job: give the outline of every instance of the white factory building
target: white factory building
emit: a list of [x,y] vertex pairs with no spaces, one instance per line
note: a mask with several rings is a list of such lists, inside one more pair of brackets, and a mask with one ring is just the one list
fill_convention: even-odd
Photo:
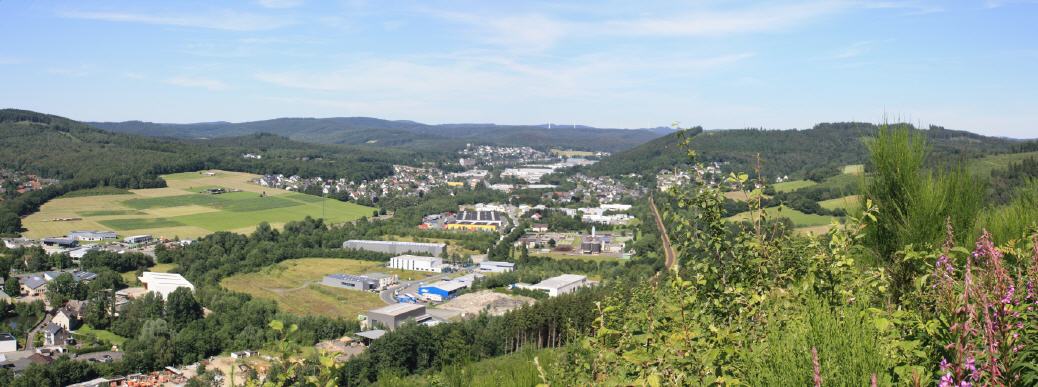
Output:
[[169,294],[181,287],[189,288],[193,292],[195,287],[180,274],[170,273],[143,272],[139,279],[145,290],[157,293],[162,296],[163,299],[167,299]]
[[583,287],[592,285],[593,283],[587,280],[587,276],[572,274],[564,274],[562,275],[546,279],[534,285],[526,284],[516,284],[516,287],[533,290],[543,291],[551,297],[555,297],[559,295],[573,292],[578,289]]
[[479,263],[479,271],[486,272],[500,273],[513,271],[515,266],[514,262],[492,261],[484,261]]
[[389,268],[405,270],[432,272],[443,272],[445,268],[442,258],[410,255],[401,255],[390,259],[389,264]]

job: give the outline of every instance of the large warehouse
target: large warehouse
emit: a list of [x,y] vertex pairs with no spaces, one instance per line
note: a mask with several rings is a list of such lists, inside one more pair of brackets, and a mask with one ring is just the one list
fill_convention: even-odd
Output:
[[349,240],[343,243],[343,248],[348,249],[372,251],[387,254],[418,254],[432,256],[440,256],[446,247],[446,244],[440,243],[428,243],[370,240]]
[[162,296],[163,299],[167,299],[169,294],[181,287],[188,288],[193,292],[195,287],[180,274],[169,273],[143,272],[138,279],[147,291],[155,292]]
[[500,230],[505,226],[506,220],[500,213],[493,211],[465,211],[456,215],[453,220],[448,220],[443,227],[448,230],[461,231],[479,231],[496,232]]
[[570,293],[582,287],[589,286],[593,283],[588,281],[586,276],[573,274],[564,274],[562,275],[546,279],[534,285],[518,285],[518,287],[527,289],[544,291],[551,297],[555,297],[562,294]]
[[390,268],[405,270],[433,272],[443,272],[446,266],[444,264],[442,258],[410,255],[401,255],[390,259],[389,264]]
[[384,329],[392,331],[404,323],[407,319],[413,319],[420,322],[427,317],[425,305],[406,303],[399,303],[386,306],[381,308],[370,310],[363,315],[362,325],[363,329],[369,329],[375,327],[383,327]]
[[357,290],[373,290],[378,291],[382,290],[396,282],[396,276],[382,273],[369,273],[361,275],[341,274],[334,274],[328,275],[322,280],[322,284],[328,286]]

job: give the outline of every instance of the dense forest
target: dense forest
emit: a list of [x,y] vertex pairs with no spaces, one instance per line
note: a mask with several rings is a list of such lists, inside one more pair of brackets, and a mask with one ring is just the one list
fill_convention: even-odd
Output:
[[[22,110],[0,109],[0,164],[9,169],[46,178],[58,179],[61,183],[9,199],[0,205],[0,234],[15,234],[21,229],[18,217],[34,211],[47,200],[75,190],[105,186],[134,189],[166,186],[158,175],[169,173],[215,168],[263,174],[273,173],[296,174],[306,177],[343,178],[358,180],[383,177],[392,174],[392,163],[418,160],[427,155],[430,160],[438,158],[434,153],[416,154],[412,152],[377,151],[344,146],[305,144],[269,134],[259,134],[213,141],[164,139],[106,132],[65,118]],[[243,153],[259,153],[266,156],[259,160],[242,158]]]
[[[847,122],[843,123],[823,123],[806,130],[769,130],[753,129],[704,131],[697,127],[686,131],[686,135],[694,135],[693,148],[703,163],[716,162],[727,163],[726,170],[749,172],[755,169],[759,154],[762,172],[770,176],[788,176],[794,179],[807,179],[818,180],[835,175],[846,165],[864,164],[869,158],[862,140],[877,133],[877,126],[869,123]],[[653,175],[661,170],[687,163],[686,151],[680,146],[681,142],[675,133],[606,158],[586,170],[591,174],[617,176],[632,173]],[[932,165],[996,154],[1022,151],[1023,141],[984,136],[964,131],[950,130],[935,126],[920,131],[926,134],[932,148],[928,161]]]
[[379,148],[396,147],[414,150],[452,151],[464,147],[466,143],[508,146],[529,146],[541,149],[556,148],[615,152],[633,147],[664,134],[656,129],[605,129],[582,126],[555,126],[550,129],[545,126],[478,124],[453,124],[431,125],[410,121],[394,121],[365,117],[340,117],[336,118],[286,118],[240,123],[218,122],[187,124],[168,124],[136,121],[118,122],[93,122],[93,126],[112,131],[152,136],[173,136],[183,138],[207,138],[230,137],[259,133],[272,133],[303,142],[325,144],[349,144]]

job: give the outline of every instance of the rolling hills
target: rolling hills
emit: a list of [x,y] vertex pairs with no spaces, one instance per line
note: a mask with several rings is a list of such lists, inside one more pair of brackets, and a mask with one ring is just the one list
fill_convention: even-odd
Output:
[[[754,129],[693,131],[692,147],[698,152],[701,161],[729,163],[728,170],[753,171],[759,154],[763,172],[769,176],[788,176],[794,179],[822,178],[839,174],[844,166],[864,164],[867,159],[867,152],[862,139],[874,134],[879,127],[870,123],[847,122],[843,123],[823,123],[806,130],[766,130]],[[668,168],[687,162],[686,153],[676,132],[653,140],[637,147],[612,155],[586,170],[593,175],[653,174],[664,168]],[[1024,142],[1020,140],[985,136],[965,131],[951,130],[940,127],[931,127],[925,130],[931,147],[931,163],[974,159],[994,154],[1009,153],[1019,149]]]
[[226,122],[214,122],[183,124],[173,124],[136,121],[116,122],[93,122],[89,124],[107,130],[155,137],[198,138],[234,137],[259,133],[270,133],[309,143],[367,145],[413,149],[454,150],[468,143],[509,146],[558,147],[582,150],[615,152],[633,147],[670,132],[659,128],[649,129],[606,129],[575,125],[547,127],[536,125],[458,124],[430,125],[412,121],[395,121],[366,117],[338,117],[334,118],[280,118],[268,120],[236,123]]

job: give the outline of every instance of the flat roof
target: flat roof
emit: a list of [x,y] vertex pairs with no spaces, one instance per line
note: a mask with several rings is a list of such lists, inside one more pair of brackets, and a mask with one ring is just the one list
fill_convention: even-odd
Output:
[[442,261],[442,258],[425,256],[418,256],[406,254],[398,256],[392,258],[395,259],[404,259],[409,260],[424,261],[432,263],[433,262]]
[[366,280],[370,280],[370,278],[364,275],[340,274],[331,274],[326,276],[326,278],[330,278],[340,280],[362,281]]
[[373,340],[375,340],[381,337],[387,333],[385,330],[371,330],[367,331],[357,332],[355,335]]
[[515,263],[511,262],[497,261],[483,261],[479,264],[482,265],[493,266],[510,267],[514,267]]
[[417,310],[424,310],[425,306],[423,305],[407,303],[397,303],[380,308],[374,309],[367,311],[370,313],[375,313],[393,316],[397,316],[399,315]]
[[170,285],[191,287],[194,288],[192,284],[179,274],[171,273],[143,272],[139,279],[141,282],[150,284],[163,285]]
[[436,288],[444,290],[449,292],[461,289],[467,287],[468,283],[456,281],[440,281],[438,282],[422,286],[420,287],[427,288]]
[[433,243],[417,242],[395,241],[369,240],[349,240],[345,243],[363,243],[372,244],[395,245],[422,246],[445,246],[445,243]]
[[534,286],[542,288],[560,288],[571,284],[577,282],[586,280],[586,276],[573,274],[564,274],[562,275],[546,279],[535,285]]

